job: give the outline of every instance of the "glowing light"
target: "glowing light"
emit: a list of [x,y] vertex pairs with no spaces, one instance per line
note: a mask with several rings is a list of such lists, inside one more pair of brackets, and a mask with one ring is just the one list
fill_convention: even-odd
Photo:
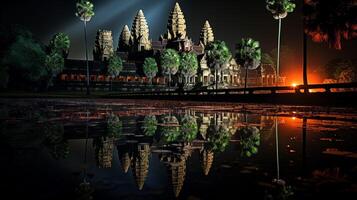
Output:
[[297,83],[292,83],[291,86],[295,88],[297,85]]
[[292,120],[295,120],[296,118],[297,117],[292,117]]

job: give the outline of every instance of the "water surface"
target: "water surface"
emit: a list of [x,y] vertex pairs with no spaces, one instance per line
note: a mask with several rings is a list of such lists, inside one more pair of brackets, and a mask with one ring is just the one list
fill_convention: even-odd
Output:
[[34,99],[24,100],[2,99],[0,103],[1,112],[0,159],[1,163],[2,196],[10,195],[14,198],[24,197],[28,199],[211,199],[276,199],[304,199],[329,198],[349,199],[347,195],[355,195],[357,191],[357,113],[354,109],[340,108],[305,107],[239,104],[190,103],[161,101],[103,100],[42,100]]

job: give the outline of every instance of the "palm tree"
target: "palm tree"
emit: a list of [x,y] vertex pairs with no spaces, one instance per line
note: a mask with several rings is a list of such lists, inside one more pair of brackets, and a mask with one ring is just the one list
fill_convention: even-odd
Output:
[[143,66],[143,70],[145,75],[149,78],[151,86],[153,83],[153,79],[156,75],[158,72],[158,67],[155,59],[150,57],[149,58],[145,58]]
[[115,55],[114,55],[109,58],[108,71],[108,75],[111,76],[111,90],[112,88],[112,82],[113,78],[117,77],[123,69],[123,64],[122,60],[119,56]]
[[184,84],[186,85],[188,82],[188,78],[190,78],[195,75],[196,75],[198,68],[198,62],[196,54],[192,52],[183,52],[181,56],[181,61],[180,70],[181,74],[184,76]]
[[166,49],[161,55],[160,59],[161,63],[161,66],[164,74],[169,76],[168,86],[170,91],[171,81],[171,76],[176,74],[179,68],[180,64],[180,57],[176,50],[172,49]]
[[62,54],[64,58],[68,56],[68,52],[70,47],[70,41],[69,36],[63,33],[58,33],[54,35],[51,40],[50,43],[49,47],[51,52],[55,51]]
[[52,83],[53,78],[63,71],[64,67],[64,58],[63,58],[61,53],[54,51],[53,52],[46,56],[45,62],[45,66],[48,74],[48,79],[46,87],[46,90]]
[[95,14],[93,10],[94,8],[94,6],[92,2],[88,0],[78,0],[77,4],[76,2],[76,7],[77,11],[76,12],[76,16],[80,18],[80,20],[84,22],[85,43],[86,54],[86,58],[87,76],[87,85],[86,83],[87,89],[87,95],[91,94],[90,93],[89,86],[89,69],[88,56],[87,37],[87,27],[86,29],[87,22],[89,22],[94,15]]
[[207,60],[210,67],[211,68],[215,71],[215,89],[218,89],[218,85],[217,74],[223,70],[226,66],[226,65],[229,61],[231,59],[232,55],[225,43],[226,42],[222,41],[216,40],[218,41],[210,42],[206,49]]
[[235,56],[237,61],[240,65],[246,69],[245,72],[245,87],[244,94],[247,87],[248,69],[253,70],[257,68],[260,65],[261,61],[261,51],[259,42],[254,40],[250,38],[244,39],[246,38],[242,38],[240,43],[238,43]]
[[278,20],[278,41],[277,60],[276,71],[276,75],[275,79],[276,85],[278,85],[279,79],[280,73],[279,75],[280,59],[280,52],[281,32],[281,25],[282,19],[286,17],[288,13],[293,12],[294,8],[295,10],[296,5],[289,0],[266,0],[266,8],[273,14],[273,18]]

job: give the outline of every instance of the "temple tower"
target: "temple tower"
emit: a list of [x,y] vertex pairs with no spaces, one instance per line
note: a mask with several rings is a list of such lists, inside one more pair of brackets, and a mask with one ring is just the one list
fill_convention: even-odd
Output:
[[170,40],[175,39],[182,39],[186,38],[186,23],[184,15],[178,3],[176,3],[171,13],[170,13],[167,27],[168,31],[167,32],[166,39]]
[[152,44],[150,40],[149,39],[149,30],[148,25],[146,19],[142,10],[139,10],[136,16],[135,15],[134,21],[132,25],[131,35],[132,43],[132,50],[135,52],[139,52],[144,51],[151,50],[152,46]]
[[93,53],[94,59],[95,60],[103,61],[107,60],[112,56],[114,52],[113,47],[113,42],[112,31],[106,30],[101,30],[101,29],[97,31],[97,34],[94,49]]
[[126,24],[123,28],[119,38],[118,46],[117,51],[122,52],[128,52],[130,49],[131,38],[131,34],[129,29],[127,25]]
[[214,41],[214,36],[213,31],[208,21],[209,20],[206,20],[204,25],[200,33],[200,43],[204,46],[205,46],[209,43]]

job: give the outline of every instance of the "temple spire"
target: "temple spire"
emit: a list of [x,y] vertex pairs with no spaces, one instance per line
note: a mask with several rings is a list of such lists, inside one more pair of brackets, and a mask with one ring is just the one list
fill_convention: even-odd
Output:
[[209,43],[214,41],[214,36],[213,31],[208,21],[209,20],[206,20],[204,25],[200,33],[200,42],[205,46]]
[[132,26],[131,35],[133,43],[133,45],[132,47],[134,51],[139,51],[150,50],[152,46],[151,42],[149,39],[149,28],[146,19],[142,10],[139,10],[137,14],[134,19],[133,25]]
[[180,7],[179,3],[176,2],[176,3],[173,9],[170,14],[167,27],[168,29],[167,39],[173,39],[177,38],[180,39],[184,39],[186,36],[186,23],[184,15]]
[[123,51],[129,51],[130,47],[131,34],[128,26],[126,24],[123,28],[119,38],[119,41],[117,51],[125,52]]

